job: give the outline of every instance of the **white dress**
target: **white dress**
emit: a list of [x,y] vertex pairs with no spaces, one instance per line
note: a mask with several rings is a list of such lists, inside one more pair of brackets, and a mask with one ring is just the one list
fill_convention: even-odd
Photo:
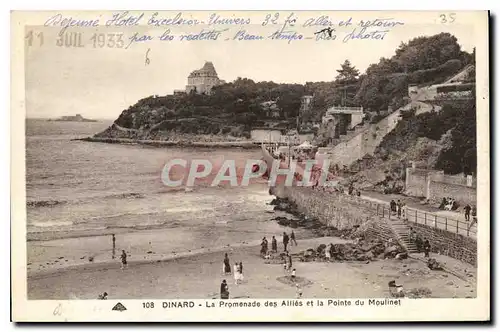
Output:
[[325,251],[325,255],[327,259],[330,259],[331,257],[330,250],[330,246],[328,246]]
[[235,264],[233,268],[234,268],[234,278],[236,284],[240,279],[240,277],[239,268],[237,264]]

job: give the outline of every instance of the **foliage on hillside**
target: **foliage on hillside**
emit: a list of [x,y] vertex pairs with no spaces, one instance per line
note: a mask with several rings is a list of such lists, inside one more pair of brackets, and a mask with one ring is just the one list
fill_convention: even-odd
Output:
[[[370,118],[379,119],[390,105],[395,109],[407,103],[408,84],[439,83],[454,74],[467,64],[472,62],[472,55],[461,50],[456,38],[447,32],[429,37],[419,37],[401,44],[390,59],[383,58],[376,64],[370,65],[364,74],[360,75],[359,71],[347,60],[341,64],[332,82],[308,82],[304,85],[296,84],[280,84],[272,82],[255,82],[251,79],[239,78],[233,82],[215,87],[210,95],[200,95],[193,93],[185,95],[151,96],[140,100],[134,105],[123,111],[116,122],[119,126],[147,131],[173,131],[185,133],[194,133],[217,134],[239,128],[238,133],[247,136],[250,128],[264,125],[267,120],[281,120],[290,128],[295,126],[302,95],[314,95],[311,111],[299,115],[301,122],[319,122],[327,107],[332,105],[363,106],[367,112],[371,112]],[[272,100],[276,101],[280,111],[279,119],[270,117],[261,103]]]
[[[242,126],[244,132],[248,132],[251,127],[263,125],[262,119],[266,119],[269,115],[260,103],[271,100],[276,100],[278,106],[281,110],[281,119],[290,119],[290,123],[295,123],[295,118],[291,118],[297,116],[300,105],[300,100],[305,92],[304,86],[296,84],[279,84],[271,82],[255,82],[249,79],[238,78],[234,82],[215,87],[211,95],[198,94],[192,93],[185,95],[152,96],[140,100],[123,112],[116,121],[119,126],[130,128],[146,130],[172,130],[188,133],[210,133],[214,134],[226,132],[235,127]],[[192,121],[196,118],[200,121]]]
[[373,64],[368,67],[365,74],[360,76],[360,86],[354,99],[368,111],[378,112],[387,109],[389,105],[394,109],[401,107],[408,101],[404,98],[408,96],[408,84],[422,85],[442,82],[454,74],[466,65],[473,62],[473,55],[461,50],[456,38],[448,33],[442,33],[429,37],[418,37],[400,45],[392,58],[381,58],[378,64]]
[[[469,174],[476,171],[476,113],[475,100],[464,102],[452,102],[444,105],[440,111],[420,114],[416,116],[414,110],[403,113],[402,118],[393,131],[386,135],[375,152],[375,160],[369,161],[370,165],[364,160],[365,166],[373,167],[375,161],[379,159],[380,164],[386,161],[398,161],[405,165],[410,161],[422,162],[427,167],[443,170],[448,174],[464,173]],[[363,161],[359,161],[354,167],[360,167]]]

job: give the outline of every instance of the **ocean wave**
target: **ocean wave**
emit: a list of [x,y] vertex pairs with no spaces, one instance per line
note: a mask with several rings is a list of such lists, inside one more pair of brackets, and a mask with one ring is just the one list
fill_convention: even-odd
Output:
[[33,201],[27,201],[27,203],[26,203],[28,207],[52,207],[58,205],[67,203],[67,201],[61,200],[37,200]]

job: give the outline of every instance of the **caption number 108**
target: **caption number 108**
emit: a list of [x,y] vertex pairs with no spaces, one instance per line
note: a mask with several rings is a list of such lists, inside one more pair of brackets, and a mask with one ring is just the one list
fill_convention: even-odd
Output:
[[142,305],[143,303],[143,308],[151,309],[154,308],[154,302],[143,302]]
[[442,14],[438,17],[440,17],[440,22],[444,24],[447,23],[453,23],[456,19],[456,13],[450,13],[446,14]]

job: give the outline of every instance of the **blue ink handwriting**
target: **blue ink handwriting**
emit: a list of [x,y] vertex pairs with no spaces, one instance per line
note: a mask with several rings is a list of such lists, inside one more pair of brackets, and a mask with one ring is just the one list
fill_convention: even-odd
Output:
[[203,28],[200,32],[192,34],[184,34],[180,35],[180,41],[184,41],[207,40],[217,40],[221,34],[223,32],[228,30],[229,29],[220,30],[216,30],[214,29],[205,31]]
[[357,32],[357,28],[353,29],[353,31],[348,34],[344,37],[343,42],[346,43],[351,40],[356,39],[362,39],[360,40],[368,39],[383,40],[386,35],[389,31],[390,30],[384,30],[380,31],[378,30],[367,32],[365,27],[358,31]]
[[126,49],[128,49],[132,43],[143,42],[145,42],[153,40],[153,37],[148,35],[139,35],[139,33],[135,33],[133,36],[129,37],[130,42],[129,43],[125,48]]
[[152,15],[149,19],[147,24],[150,25],[155,26],[176,25],[197,25],[202,23],[199,20],[195,19],[186,19],[182,18],[182,13],[177,13],[175,17],[171,18],[166,18],[158,17],[158,12],[156,12],[152,14]]
[[223,18],[219,15],[215,13],[214,13],[210,15],[208,23],[210,25],[247,25],[251,22],[249,18]]
[[259,35],[254,35],[249,33],[245,30],[239,30],[235,35],[233,38],[233,40],[261,40],[265,38]]
[[288,44],[292,43],[290,42],[292,41],[299,40],[303,39],[303,36],[294,31],[282,31],[278,30],[269,36],[268,38],[275,40],[288,40]]
[[65,34],[63,33],[70,27],[99,27],[99,19],[91,20],[82,20],[74,19],[71,17],[65,18],[60,14],[56,14],[48,19],[44,24],[44,26],[57,26],[61,28],[59,35]]
[[138,16],[129,15],[129,11],[124,11],[126,12],[118,13],[114,14],[110,20],[106,21],[105,25],[109,27],[110,26],[137,26],[144,15],[144,13],[143,13]]

